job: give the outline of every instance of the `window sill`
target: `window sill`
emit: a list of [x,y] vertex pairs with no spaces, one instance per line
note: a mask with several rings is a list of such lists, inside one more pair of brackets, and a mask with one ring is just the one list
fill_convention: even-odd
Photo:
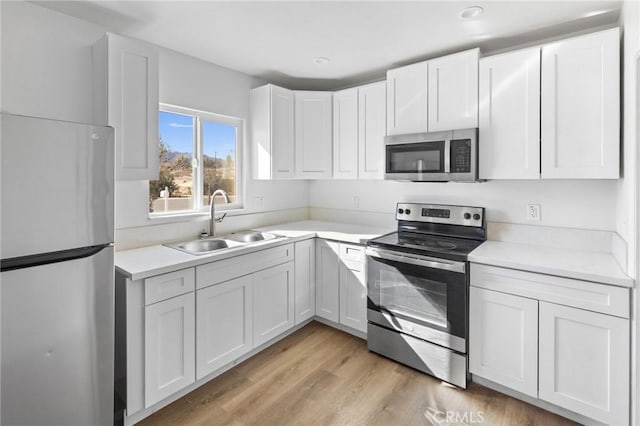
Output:
[[[181,212],[162,214],[157,214],[149,213],[147,220],[150,224],[164,224],[197,221],[205,219],[209,219],[210,214],[208,209],[205,211],[197,211]],[[232,209],[216,209],[216,216],[225,213],[229,216],[243,215],[247,210],[243,207],[237,207]]]

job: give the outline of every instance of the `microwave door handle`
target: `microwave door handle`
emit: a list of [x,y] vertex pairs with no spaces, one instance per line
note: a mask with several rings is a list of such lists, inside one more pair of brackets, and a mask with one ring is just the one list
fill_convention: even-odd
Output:
[[423,256],[399,254],[394,252],[368,247],[365,251],[365,255],[372,257],[412,264],[414,265],[444,270],[461,273],[465,273],[466,268],[464,262],[451,261]]
[[444,173],[450,173],[450,168],[451,152],[451,148],[450,139],[446,139],[445,141],[444,150]]

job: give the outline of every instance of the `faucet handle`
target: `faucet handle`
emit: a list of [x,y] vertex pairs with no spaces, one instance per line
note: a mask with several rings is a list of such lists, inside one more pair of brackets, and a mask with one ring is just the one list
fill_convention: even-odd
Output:
[[222,222],[225,217],[226,217],[227,213],[226,212],[222,214],[223,215],[218,218],[215,218],[215,221],[218,223]]

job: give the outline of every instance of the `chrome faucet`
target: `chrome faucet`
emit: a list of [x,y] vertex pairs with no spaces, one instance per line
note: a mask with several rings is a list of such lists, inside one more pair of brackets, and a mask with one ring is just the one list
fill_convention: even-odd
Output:
[[225,191],[221,189],[216,189],[211,196],[210,203],[210,218],[209,237],[215,237],[215,223],[222,222],[225,217],[226,217],[227,213],[225,213],[219,218],[215,218],[215,206],[214,202],[217,195],[222,195],[224,198],[226,203],[230,203],[229,195]]

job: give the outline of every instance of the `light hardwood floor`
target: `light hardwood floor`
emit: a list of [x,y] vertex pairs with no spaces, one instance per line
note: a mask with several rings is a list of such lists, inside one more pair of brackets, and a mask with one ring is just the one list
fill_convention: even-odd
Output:
[[144,420],[141,425],[383,425],[475,424],[494,425],[574,425],[571,421],[473,383],[467,390],[457,389],[429,376],[368,351],[365,341],[317,322],[313,322]]

